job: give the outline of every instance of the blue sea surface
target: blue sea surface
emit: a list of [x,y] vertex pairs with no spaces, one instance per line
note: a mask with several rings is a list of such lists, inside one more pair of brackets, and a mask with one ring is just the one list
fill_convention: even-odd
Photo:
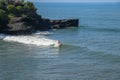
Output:
[[48,31],[52,34],[47,35],[48,38],[58,40],[62,42],[62,46],[59,48],[49,47],[45,47],[32,45],[28,45],[17,43],[11,42],[7,42],[0,40],[0,80],[120,80],[120,3],[34,3],[37,8],[38,8],[37,12],[42,15],[42,17],[46,18],[55,19],[71,19],[78,18],[79,20],[79,27],[77,28],[69,28],[57,30],[54,30]]

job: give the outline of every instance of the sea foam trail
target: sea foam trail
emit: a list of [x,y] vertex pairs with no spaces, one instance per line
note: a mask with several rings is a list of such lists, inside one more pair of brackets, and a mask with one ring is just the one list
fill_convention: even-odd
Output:
[[30,44],[40,46],[48,46],[59,47],[61,45],[60,41],[56,40],[49,39],[44,37],[30,36],[12,36],[4,35],[0,35],[0,39],[4,40],[5,41],[11,41],[9,42],[13,41],[11,42],[17,42],[26,44]]

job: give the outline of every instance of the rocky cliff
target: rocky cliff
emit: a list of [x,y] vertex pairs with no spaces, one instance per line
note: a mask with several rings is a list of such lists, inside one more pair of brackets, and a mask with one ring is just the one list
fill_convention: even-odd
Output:
[[[13,5],[9,4],[5,4],[3,5],[2,3],[2,8],[0,5],[1,11],[2,13],[5,13],[6,12],[9,17],[9,14],[13,14],[14,16],[13,18],[13,16],[6,20],[4,20],[4,19],[0,14],[0,33],[13,34],[29,34],[34,32],[38,30],[45,31],[43,30],[58,29],[69,27],[78,27],[79,21],[78,19],[69,19],[57,20],[53,20],[42,18],[40,14],[39,16],[36,11],[36,9],[33,4],[34,3],[29,2],[25,3],[21,2],[21,4],[19,1],[19,4],[15,3],[18,5],[11,4]],[[12,11],[11,8],[15,10],[15,11]],[[14,0],[13,0],[13,2],[14,4]],[[15,12],[16,10],[18,12]],[[1,14],[3,15],[5,14]]]

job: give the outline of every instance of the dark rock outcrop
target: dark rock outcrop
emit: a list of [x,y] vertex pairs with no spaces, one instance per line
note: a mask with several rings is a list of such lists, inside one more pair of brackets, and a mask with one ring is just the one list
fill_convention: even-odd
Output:
[[[78,19],[69,19],[57,20],[53,20],[41,18],[42,17],[36,14],[29,14],[29,16],[19,17],[15,17],[10,19],[8,25],[7,23],[7,28],[6,28],[2,30],[0,30],[1,33],[12,34],[29,34],[34,32],[38,30],[43,31],[53,29],[60,29],[70,27],[78,27],[79,21]],[[31,16],[33,17],[30,17]]]
[[78,27],[79,22],[78,24],[79,20],[77,19],[65,19],[61,20],[50,20],[51,24],[50,28],[51,26],[51,29],[59,29],[69,27]]

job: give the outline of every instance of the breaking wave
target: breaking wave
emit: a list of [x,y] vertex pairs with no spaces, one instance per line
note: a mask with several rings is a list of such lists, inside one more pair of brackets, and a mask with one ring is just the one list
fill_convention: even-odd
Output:
[[18,36],[8,35],[0,34],[0,39],[5,41],[12,42],[16,42],[26,44],[28,44],[40,46],[48,46],[59,47],[61,45],[60,41],[56,40],[49,39],[43,36],[39,36],[31,35],[27,36],[29,35],[22,35]]

